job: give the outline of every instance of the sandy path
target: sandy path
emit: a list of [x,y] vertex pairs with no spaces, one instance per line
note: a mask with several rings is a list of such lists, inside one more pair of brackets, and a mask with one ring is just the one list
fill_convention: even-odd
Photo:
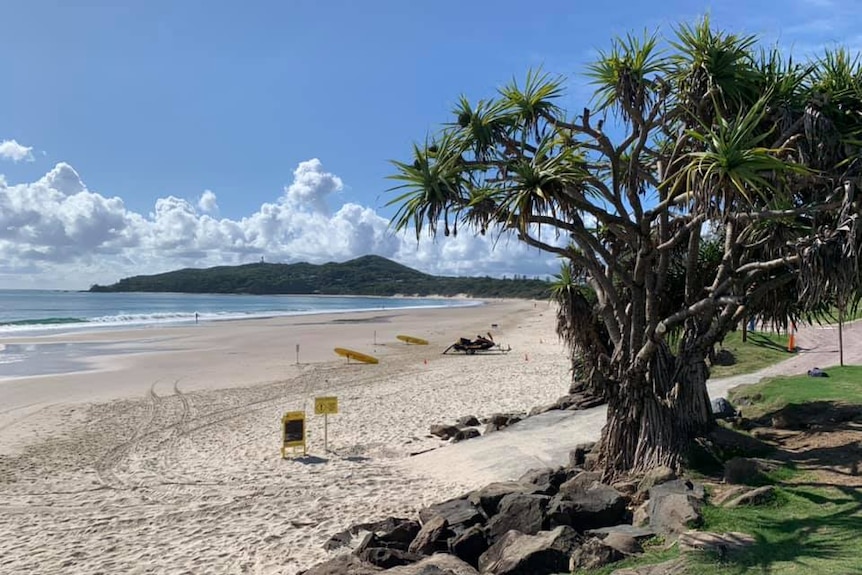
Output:
[[[98,372],[0,382],[0,398],[8,411],[0,435],[0,563],[0,573],[290,573],[328,557],[320,546],[330,535],[352,523],[391,515],[410,516],[424,505],[455,494],[452,482],[407,477],[396,464],[410,453],[440,446],[441,441],[427,436],[428,425],[465,415],[522,410],[564,394],[568,377],[564,351],[553,336],[553,315],[544,303],[504,302],[478,308],[371,314],[290,322],[278,320],[121,336],[124,342],[146,337],[149,352],[103,359]],[[329,419],[330,453],[323,452],[322,418],[309,415],[310,457],[303,460],[281,460],[279,418],[284,411],[310,407],[313,396],[337,394],[342,412]],[[438,352],[457,336],[487,331],[496,322],[495,337],[516,349],[508,355],[442,356]],[[380,365],[349,365],[330,359],[334,341],[378,354]],[[294,357],[283,352],[286,328],[301,334],[304,358],[325,357],[328,361],[289,366]],[[430,348],[400,345],[393,335],[406,332],[433,340]],[[89,386],[91,399],[117,398],[107,402],[73,403]],[[377,347],[367,342],[370,332],[377,331]],[[19,389],[29,383],[30,397]]]

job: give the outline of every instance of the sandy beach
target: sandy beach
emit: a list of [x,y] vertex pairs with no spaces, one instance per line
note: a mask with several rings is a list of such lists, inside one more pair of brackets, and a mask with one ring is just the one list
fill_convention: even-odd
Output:
[[[464,477],[432,478],[403,472],[403,463],[410,455],[446,445],[428,434],[430,424],[454,422],[458,416],[527,410],[563,395],[568,388],[567,355],[554,334],[554,311],[546,302],[501,301],[475,307],[416,310],[386,310],[34,338],[4,339],[3,344],[100,346],[86,372],[0,380],[0,573],[294,573],[330,556],[321,547],[328,537],[354,523],[390,516],[412,516],[424,505],[462,493]],[[280,458],[280,417],[285,411],[304,410],[308,413],[309,457],[297,460]],[[488,332],[513,351],[505,355],[443,356],[440,352],[458,337]],[[329,452],[323,446],[323,417],[313,415],[314,396],[337,395],[341,412],[328,419]],[[348,364],[331,351],[339,345],[379,357],[379,365]],[[409,346],[396,340],[397,333],[427,338],[430,346]]]

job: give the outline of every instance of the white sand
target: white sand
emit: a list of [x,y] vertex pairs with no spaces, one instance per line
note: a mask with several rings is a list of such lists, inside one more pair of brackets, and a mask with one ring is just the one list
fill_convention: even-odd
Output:
[[[445,445],[427,434],[430,424],[450,422],[463,415],[525,410],[565,394],[568,384],[566,353],[554,336],[554,314],[547,304],[515,301],[461,309],[380,311],[357,314],[287,318],[34,339],[30,342],[103,341],[144,352],[98,358],[96,372],[0,381],[0,573],[292,573],[330,556],[320,547],[330,535],[360,521],[415,514],[422,506],[459,494],[465,480],[454,473],[451,481],[414,477],[399,466],[409,454]],[[281,413],[306,407],[310,455],[306,460],[282,460],[279,451]],[[457,337],[489,332],[514,350],[506,355],[443,356],[439,353]],[[323,451],[323,417],[313,415],[314,396],[337,395],[341,412],[329,418],[329,454]],[[380,365],[347,365],[331,352],[336,345],[379,356]],[[430,339],[431,346],[406,346],[394,338],[403,333]],[[300,365],[294,352],[300,343]]]

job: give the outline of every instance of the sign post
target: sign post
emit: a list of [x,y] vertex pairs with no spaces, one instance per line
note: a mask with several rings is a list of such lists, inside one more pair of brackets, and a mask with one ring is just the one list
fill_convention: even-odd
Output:
[[315,397],[315,415],[324,415],[324,450],[328,452],[328,414],[338,414],[338,399],[334,396],[329,396],[325,397]]
[[282,418],[282,446],[281,451],[283,460],[286,456],[287,449],[293,449],[294,453],[300,448],[304,457],[306,454],[306,444],[305,415],[304,411],[285,412]]
[[300,344],[297,343],[296,346],[296,362],[297,366],[299,364],[299,360]]

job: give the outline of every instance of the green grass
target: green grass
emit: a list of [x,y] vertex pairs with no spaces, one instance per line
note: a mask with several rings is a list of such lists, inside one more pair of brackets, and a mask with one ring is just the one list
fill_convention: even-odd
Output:
[[[691,575],[844,575],[862,572],[862,492],[848,488],[822,488],[805,485],[777,487],[776,498],[768,505],[730,509],[708,506],[704,507],[704,524],[701,530],[716,532],[742,532],[753,536],[756,542],[752,547],[724,558],[702,553],[690,553],[686,572]],[[680,556],[676,546],[669,548],[658,542],[646,550],[644,555],[592,571],[589,575],[608,575],[617,569],[660,563]]]
[[776,498],[771,504],[758,507],[744,507],[729,509],[707,506],[704,510],[704,530],[719,532],[739,531],[754,536],[757,542],[751,548],[722,560],[706,554],[698,554],[691,558],[689,572],[722,575],[768,574],[773,575],[810,574],[839,574],[862,573],[862,493],[857,489],[832,487],[826,488],[800,485],[779,487]]
[[731,390],[730,400],[736,404],[744,403],[746,399],[754,402],[754,406],[744,408],[745,417],[756,417],[762,414],[780,409],[790,404],[798,404],[822,401],[836,401],[852,404],[862,404],[862,366],[851,366],[839,367],[835,366],[824,370],[829,374],[829,378],[812,378],[806,375],[786,377],[770,378],[755,384]]
[[754,372],[789,358],[793,355],[787,351],[788,338],[786,334],[779,334],[768,332],[748,332],[747,341],[742,343],[742,334],[741,329],[728,334],[723,341],[722,348],[728,350],[734,355],[736,362],[732,365],[711,367],[711,378],[720,378]]

